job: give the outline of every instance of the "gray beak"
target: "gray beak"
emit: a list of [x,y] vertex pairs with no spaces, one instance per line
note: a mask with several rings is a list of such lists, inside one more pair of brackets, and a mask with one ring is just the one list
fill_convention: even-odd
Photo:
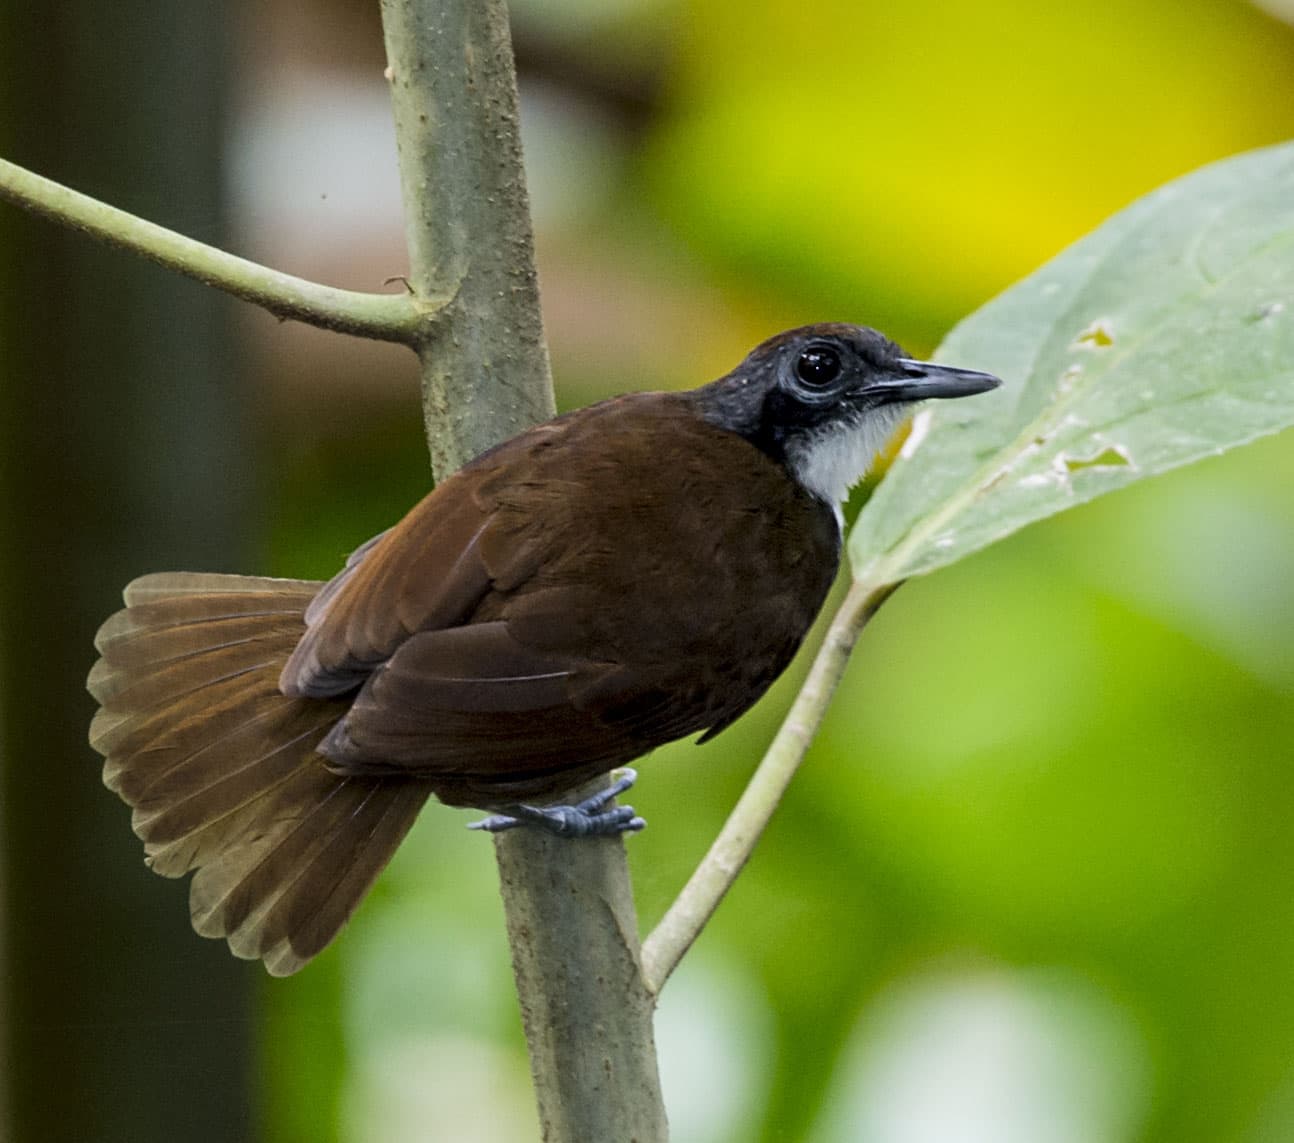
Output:
[[953,398],[985,393],[1003,384],[999,378],[988,373],[907,359],[899,359],[900,372],[880,383],[878,387],[884,391],[889,399],[899,401],[915,401],[933,398]]

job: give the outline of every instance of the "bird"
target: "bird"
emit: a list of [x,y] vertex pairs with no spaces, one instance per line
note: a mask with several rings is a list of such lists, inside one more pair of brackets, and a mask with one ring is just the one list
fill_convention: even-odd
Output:
[[916,402],[981,394],[1001,384],[992,374],[914,360],[877,330],[839,322],[790,329],[763,342],[720,379],[689,391],[628,393],[554,418],[491,448],[439,483],[396,524],[359,547],[329,582],[192,572],[146,574],[124,588],[124,607],[100,627],[88,688],[98,703],[89,741],[104,758],[103,782],[128,804],[150,868],[167,878],[189,874],[192,926],[277,976],[293,974],[329,944],[356,909],[430,797],[493,815],[475,824],[493,832],[522,825],[574,836],[630,832],[644,824],[629,806],[606,806],[634,780],[631,771],[586,802],[570,805],[570,792],[676,739],[699,733],[706,743],[747,711],[792,661],[837,575],[842,545],[841,502]]

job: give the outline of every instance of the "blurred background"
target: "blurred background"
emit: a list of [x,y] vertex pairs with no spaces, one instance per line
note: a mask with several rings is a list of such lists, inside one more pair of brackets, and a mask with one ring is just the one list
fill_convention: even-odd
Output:
[[[1294,1133],[1294,442],[1268,440],[1053,519],[897,595],[865,635],[821,737],[749,869],[663,996],[657,1032],[667,1101],[677,1143],[1277,1143]],[[327,578],[351,548],[398,517],[429,485],[411,354],[290,325],[0,206],[0,922],[0,1118],[15,1141],[509,1142],[538,1136],[489,843],[462,828],[471,815],[433,805],[342,939],[298,977],[276,982],[189,930],[185,885],[153,878],[85,740],[92,633],[134,574],[177,567]],[[1294,135],[1294,15],[1287,0],[982,0],[974,4],[840,0],[514,0],[514,25],[546,320],[563,408],[626,389],[692,386],[725,371],[760,337],[810,319],[866,321],[925,355],[954,322],[1138,195],[1205,162]],[[368,290],[406,269],[377,4],[369,0],[0,2],[0,154],[177,229],[307,277]],[[643,929],[649,929],[705,850],[793,695],[803,661],[752,714],[705,749],[682,742],[651,757],[632,801],[652,827],[628,841]]]

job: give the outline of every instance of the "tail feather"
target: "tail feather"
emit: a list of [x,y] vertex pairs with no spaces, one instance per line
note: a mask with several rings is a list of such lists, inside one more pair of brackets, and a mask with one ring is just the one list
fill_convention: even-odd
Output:
[[144,794],[153,781],[208,747],[215,745],[279,702],[270,690],[272,672],[262,667],[206,680],[196,679],[183,693],[157,707],[136,711],[129,707],[124,708],[125,717],[112,719],[119,711],[114,707],[105,708],[110,716],[101,725],[91,724],[91,744],[106,756],[104,782],[131,804]]
[[[310,755],[322,728],[317,721],[294,734],[288,729],[252,724],[248,734],[232,736],[220,744],[229,758],[228,768],[217,765],[206,750],[191,758],[188,766],[173,768],[148,787],[135,802],[134,827],[149,849],[176,841],[245,807],[290,777],[301,765],[303,757]],[[275,734],[276,744],[268,746],[246,740]],[[289,736],[277,741],[280,733]]]
[[298,800],[306,804],[304,811],[289,818],[270,818],[260,821],[241,839],[241,846],[227,850],[218,860],[195,874],[191,898],[193,924],[198,933],[211,936],[227,934],[236,953],[253,958],[261,953],[260,947],[238,948],[259,940],[265,915],[326,844],[330,833],[340,827],[352,808],[345,779]]
[[[354,822],[358,828],[368,830],[366,839],[350,861],[339,861],[327,866],[340,874],[328,892],[320,893],[307,883],[299,882],[295,894],[285,903],[287,911],[282,924],[276,925],[275,932],[293,933],[292,943],[302,957],[312,957],[323,949],[346,920],[345,903],[358,895],[362,895],[379,874],[386,860],[382,855],[392,851],[400,844],[426,798],[426,792],[415,783],[407,783],[395,794],[382,802],[379,815],[369,829],[368,820]],[[322,898],[323,906],[315,907],[312,902]],[[332,844],[335,848],[340,843],[335,839]]]
[[[107,644],[86,683],[98,702],[145,708],[182,693],[184,685],[192,682],[197,658],[204,659],[201,669],[214,679],[221,662],[242,669],[255,662],[257,649],[266,663],[285,640],[301,628],[288,620],[270,626],[264,616],[239,619],[239,630],[232,629],[229,619],[175,627],[164,633],[172,638],[163,640],[140,637]],[[191,646],[196,639],[212,640],[221,634],[220,628],[225,628],[223,640],[195,650]]]
[[202,935],[226,938],[236,956],[262,959],[276,976],[294,972],[325,947],[347,920],[411,826],[430,791],[419,781],[344,778],[331,772],[315,747],[346,709],[345,702],[287,698],[278,689],[279,672],[304,630],[303,614],[322,585],[309,581],[178,573],[145,576],[126,587],[126,608],[105,622],[95,642],[102,656],[89,675],[88,687],[102,706],[91,726],[91,744],[105,756],[104,782],[134,809],[132,824],[156,873],[175,878],[196,869],[190,892],[193,925]]
[[[246,613],[245,602],[265,603],[267,610],[299,615],[324,585],[322,581],[195,572],[161,572],[140,576],[127,585],[123,593],[128,610],[158,602],[178,607],[185,597],[201,596],[206,598],[197,602],[189,615]],[[300,598],[304,604],[298,612],[296,604]]]
[[308,814],[298,820],[262,822],[240,846],[195,875],[192,893],[194,927],[205,935],[227,935],[232,952],[241,957],[263,959],[272,975],[289,975],[324,948],[348,918],[352,903],[365,893],[405,834],[425,799],[426,790],[408,782],[392,786],[376,780],[344,779],[326,792],[319,791]]
[[[273,638],[285,630],[299,628],[299,616],[291,612],[252,611],[206,616],[187,614],[177,622],[173,608],[157,603],[132,607],[117,613],[100,628],[96,644],[100,653],[111,650],[115,662],[132,665],[136,662],[152,665],[167,663],[198,653],[251,640]],[[178,601],[189,609],[203,597],[187,597]],[[280,621],[273,626],[266,626],[271,618]]]

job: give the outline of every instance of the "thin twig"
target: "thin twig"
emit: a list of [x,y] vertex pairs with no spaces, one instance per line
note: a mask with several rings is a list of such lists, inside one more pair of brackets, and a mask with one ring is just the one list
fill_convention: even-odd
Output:
[[364,293],[329,287],[277,271],[197,241],[89,197],[0,158],[0,196],[45,217],[144,256],[168,268],[263,307],[275,315],[340,332],[382,340],[417,344],[441,303],[438,299],[413,299],[405,290],[391,294]]
[[833,619],[804,684],[760,764],[711,847],[661,921],[642,944],[643,974],[650,991],[657,994],[719,905],[750,856],[811,744],[846,666],[851,650],[868,620],[899,585],[871,585],[854,582]]

